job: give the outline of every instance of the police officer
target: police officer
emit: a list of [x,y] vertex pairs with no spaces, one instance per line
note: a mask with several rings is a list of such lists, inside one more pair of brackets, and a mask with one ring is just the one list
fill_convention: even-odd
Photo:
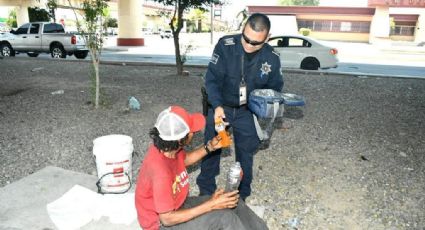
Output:
[[[216,45],[207,70],[205,85],[208,96],[208,101],[212,106],[208,109],[207,124],[205,131],[205,140],[209,140],[215,136],[214,121],[219,119],[229,123],[233,130],[236,160],[240,162],[243,170],[243,178],[239,188],[240,196],[244,201],[251,193],[253,157],[260,143],[256,131],[252,115],[247,106],[248,94],[255,89],[273,89],[280,92],[283,87],[283,81],[279,56],[267,42],[269,38],[270,21],[265,14],[255,13],[249,17],[241,34],[225,36],[220,39]],[[212,195],[217,188],[215,178],[219,173],[221,149],[207,155],[202,161],[200,174],[197,178],[197,182],[201,195]]]

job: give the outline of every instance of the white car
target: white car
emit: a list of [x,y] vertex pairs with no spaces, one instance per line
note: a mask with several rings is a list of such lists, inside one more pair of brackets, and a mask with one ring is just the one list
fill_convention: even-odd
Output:
[[152,35],[153,33],[153,32],[152,28],[148,28],[144,27],[142,29],[142,33],[145,35]]
[[335,48],[329,47],[316,40],[312,38],[300,35],[287,35],[283,36],[279,36],[271,37],[268,42],[275,50],[280,53],[281,64],[283,68],[297,68],[309,70],[318,70],[319,68],[324,69],[329,68],[333,68],[337,67],[338,60],[337,56],[338,50]]
[[167,30],[161,31],[160,36],[162,38],[169,38],[173,37],[172,31],[169,29],[165,29]]

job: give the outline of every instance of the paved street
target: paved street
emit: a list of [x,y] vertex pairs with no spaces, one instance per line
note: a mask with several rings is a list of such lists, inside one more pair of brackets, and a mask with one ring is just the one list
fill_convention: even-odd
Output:
[[[322,41],[328,45],[337,48],[338,52],[339,63],[337,68],[322,70],[319,72],[328,73],[338,73],[354,75],[381,76],[386,77],[425,78],[425,47],[420,47],[408,42],[393,42],[390,44],[375,44]],[[175,64],[175,51],[173,39],[162,39],[157,35],[145,35],[145,46],[141,47],[130,47],[116,46],[116,36],[108,37],[104,45],[104,50],[102,54],[102,61],[123,62],[150,62],[170,64]],[[180,35],[181,53],[187,57],[186,65],[207,65],[209,61],[214,45],[223,34],[215,34],[211,43],[211,36],[209,33],[195,34],[190,34],[183,33]],[[41,54],[38,58],[50,58],[50,54]],[[72,56],[66,58],[70,60],[77,60]],[[27,56],[22,54],[16,57]]]
[[[425,47],[420,47],[408,42],[394,42],[391,44],[380,44],[374,45],[362,43],[338,42],[322,41],[328,45],[338,49],[339,67],[321,71],[328,73],[343,73],[361,75],[366,75],[404,77],[425,78]],[[104,59],[114,61],[123,61],[171,63],[175,63],[173,39],[162,39],[157,35],[147,35],[145,38],[145,47],[116,47],[116,37],[109,37],[105,45]],[[214,45],[223,34],[215,34],[211,43],[211,36],[209,33],[197,34],[190,34],[182,33],[180,37],[181,49],[182,54],[186,52],[188,59],[187,64],[200,65],[207,65]]]

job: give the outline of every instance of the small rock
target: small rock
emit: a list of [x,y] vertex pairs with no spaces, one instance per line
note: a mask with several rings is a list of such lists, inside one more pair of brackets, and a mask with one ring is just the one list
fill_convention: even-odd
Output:
[[299,223],[297,218],[293,218],[289,220],[288,221],[288,225],[292,228],[297,228],[298,223]]
[[132,95],[129,99],[129,108],[133,110],[140,110],[140,105],[139,101],[134,97]]
[[361,160],[366,161],[368,161],[368,159],[364,156],[362,155],[360,156]]
[[189,76],[190,74],[190,72],[186,70],[185,69],[182,73],[182,76]]
[[58,90],[50,93],[53,95],[55,95],[64,94],[64,90]]
[[40,71],[44,69],[44,67],[38,67],[33,69],[32,68],[31,72],[35,72]]

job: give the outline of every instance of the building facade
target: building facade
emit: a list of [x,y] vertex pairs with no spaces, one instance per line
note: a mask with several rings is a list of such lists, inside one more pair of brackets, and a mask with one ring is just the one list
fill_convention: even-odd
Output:
[[[294,33],[293,29],[288,31],[284,28],[307,28],[311,30],[310,36],[324,40],[328,40],[349,41],[374,43],[378,42],[395,40],[398,41],[409,41],[417,43],[425,42],[425,0],[368,0],[368,7],[332,7],[310,6],[248,6],[248,10],[249,14],[260,12],[269,15],[272,20],[272,28],[275,27],[273,32],[284,33]],[[290,20],[285,19],[289,17],[293,17],[292,22],[297,25],[290,24]]]

